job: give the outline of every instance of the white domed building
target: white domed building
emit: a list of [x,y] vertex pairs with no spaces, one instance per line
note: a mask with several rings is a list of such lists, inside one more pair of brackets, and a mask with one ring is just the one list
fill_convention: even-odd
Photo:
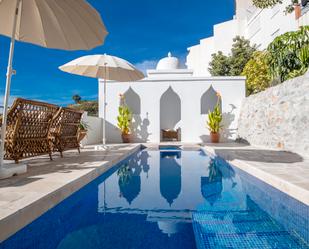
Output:
[[[213,109],[218,100],[217,93],[218,91],[222,97],[222,109],[224,120],[224,128],[222,136],[223,140],[231,139],[235,138],[238,117],[242,100],[245,98],[245,77],[195,77],[193,71],[185,68],[181,68],[179,60],[170,53],[167,56],[158,61],[156,68],[147,70],[147,75],[145,79],[137,82],[109,82],[107,85],[107,123],[107,143],[121,143],[121,133],[117,127],[117,121],[120,93],[125,96],[126,102],[132,111],[134,119],[132,126],[132,132],[135,142],[150,142],[155,143],[171,140],[191,143],[209,142],[209,132],[206,125],[208,111]],[[103,118],[104,97],[103,92],[103,81],[99,79],[99,116]]]
[[175,70],[180,69],[180,65],[179,60],[177,57],[172,57],[172,56],[171,52],[169,52],[167,57],[164,58],[159,61],[157,65],[156,70]]

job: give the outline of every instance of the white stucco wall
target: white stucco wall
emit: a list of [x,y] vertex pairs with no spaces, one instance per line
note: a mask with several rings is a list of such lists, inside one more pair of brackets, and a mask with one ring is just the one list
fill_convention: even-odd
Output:
[[103,118],[88,116],[87,113],[83,115],[82,120],[88,127],[87,130],[88,128],[87,136],[81,141],[82,146],[98,144],[100,144],[102,143],[103,133]]
[[214,36],[204,39],[200,40],[200,44],[192,47],[188,48],[189,53],[187,57],[187,61],[186,64],[188,68],[193,70],[195,76],[210,76],[208,69],[212,56],[212,54],[216,53],[221,50],[224,54],[228,54],[230,50],[233,43],[233,38],[238,35],[238,29],[237,20],[232,20],[227,22],[219,24],[214,26]]
[[283,0],[284,3],[280,5],[280,4],[270,9],[266,9],[262,10],[257,9],[255,13],[251,18],[247,20],[244,33],[246,38],[250,40],[252,44],[256,44],[260,49],[264,49],[278,36],[287,32],[296,30],[299,26],[299,22],[295,18],[295,14],[293,13],[287,15],[286,16],[284,12],[285,8],[290,2],[289,0]]
[[298,20],[295,19],[295,12],[285,15],[284,11],[286,6],[292,1],[288,0],[283,0],[283,4],[279,4],[272,8],[262,10],[257,8],[252,5],[252,1],[248,0],[236,0],[237,5],[236,14],[233,20],[214,25],[214,32],[213,36],[200,40],[200,43],[187,49],[189,53],[187,57],[187,64],[188,68],[193,70],[195,76],[210,76],[208,69],[211,58],[211,54],[221,51],[226,55],[230,52],[233,42],[233,38],[238,35],[243,36],[251,41],[252,44],[256,44],[260,50],[264,49],[278,36],[287,32],[296,30],[303,25],[309,25],[309,5],[303,10],[302,17]]
[[[215,78],[199,77],[194,77],[189,74],[184,74],[184,70],[177,70],[181,73],[177,75],[177,71],[168,73],[164,71],[160,76],[153,72],[152,76],[138,82],[112,83],[107,83],[107,123],[107,142],[112,143],[121,142],[120,132],[117,127],[117,123],[116,119],[118,114],[119,98],[119,94],[124,94],[130,87],[140,97],[141,109],[140,115],[135,115],[135,119],[138,123],[135,133],[138,135],[135,141],[140,142],[160,142],[161,127],[160,114],[160,100],[162,95],[171,87],[181,100],[181,121],[174,128],[181,127],[182,142],[208,142],[208,138],[209,132],[206,126],[207,115],[201,115],[201,97],[211,86],[222,95],[222,107],[225,123],[225,128],[223,136],[226,138],[236,138],[236,134],[237,121],[242,100],[245,98],[245,78],[241,77],[219,77]],[[103,81],[99,80],[99,116],[103,118],[103,107],[104,103],[103,94]]]

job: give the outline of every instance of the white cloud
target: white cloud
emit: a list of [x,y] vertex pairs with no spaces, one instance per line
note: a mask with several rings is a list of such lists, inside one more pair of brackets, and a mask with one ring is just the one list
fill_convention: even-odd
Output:
[[135,64],[136,68],[137,68],[145,74],[146,74],[147,70],[150,69],[155,69],[158,62],[157,60],[146,60]]

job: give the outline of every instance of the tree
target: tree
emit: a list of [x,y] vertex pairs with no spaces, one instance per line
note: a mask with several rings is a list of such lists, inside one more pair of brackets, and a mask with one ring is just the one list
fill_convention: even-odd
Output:
[[256,47],[250,45],[250,41],[239,36],[238,36],[233,39],[234,43],[232,47],[230,59],[230,71],[229,75],[232,76],[238,76],[242,74],[244,68],[248,62],[251,58],[254,52],[256,51]]
[[229,57],[223,54],[222,51],[220,51],[216,54],[212,54],[212,61],[211,61],[208,69],[212,76],[228,76],[230,71],[230,64]]
[[72,96],[73,101],[74,99],[75,104],[81,103],[80,102],[82,98],[78,95],[76,94],[77,95]]
[[273,79],[278,80],[282,82],[287,80],[301,75],[305,73],[309,66],[309,26],[303,26],[300,30],[286,33],[278,37],[268,46],[267,50],[269,55],[268,58],[268,63],[270,68],[270,72]]
[[271,83],[271,77],[269,73],[269,68],[267,62],[267,52],[255,51],[252,57],[246,65],[243,71],[242,76],[246,76],[247,94],[248,95],[254,94],[262,91],[270,87]]
[[208,69],[212,76],[240,76],[245,66],[250,59],[252,55],[256,50],[255,46],[251,46],[249,41],[242,37],[238,36],[233,39],[233,43],[230,56],[226,56],[220,51],[216,54],[212,54],[212,59],[209,65]]

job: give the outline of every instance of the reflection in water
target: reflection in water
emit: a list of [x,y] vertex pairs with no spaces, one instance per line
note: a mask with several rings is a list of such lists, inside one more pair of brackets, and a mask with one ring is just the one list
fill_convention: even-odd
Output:
[[196,249],[196,244],[212,248],[250,248],[278,248],[309,249],[304,243],[309,241],[309,211],[308,206],[300,203],[259,180],[237,170],[235,171],[228,165],[218,158],[212,159],[198,151],[148,151],[140,151],[123,162],[119,171],[116,167],[78,191],[6,241],[0,244],[0,248],[23,249],[33,248],[44,249],[66,249],[70,248],[79,249],[121,249],[125,248],[144,249],[157,249],[161,248],[178,249]]
[[148,163],[149,155],[150,154],[146,151],[142,151],[141,153],[135,156],[124,166],[117,171],[118,179],[118,183],[120,191],[120,197],[124,197],[130,205],[134,199],[136,199],[139,194],[141,190],[141,178],[140,174],[143,169],[143,172],[147,174],[147,178],[148,178],[148,174],[150,167]]
[[119,169],[117,173],[119,180],[118,178],[118,183],[120,191],[120,196],[125,198],[130,205],[134,199],[138,196],[141,190],[141,179],[140,175],[141,171],[141,165],[137,162],[139,162],[139,158],[138,157],[134,157],[129,163],[122,168]]
[[169,203],[170,207],[176,198],[177,200],[177,198],[181,191],[181,167],[179,163],[178,165],[177,159],[181,159],[181,151],[162,151],[160,154],[160,192],[161,194],[166,200]]
[[147,178],[148,178],[148,174],[150,169],[150,164],[149,166],[148,160],[150,156],[148,152],[147,151],[143,151],[141,152],[140,161],[141,165],[143,170],[143,172],[147,174]]
[[201,191],[203,196],[209,203],[209,204],[213,206],[216,201],[221,197],[221,193],[223,189],[222,180],[222,174],[216,161],[212,159],[209,164],[209,176],[207,177],[201,177]]

